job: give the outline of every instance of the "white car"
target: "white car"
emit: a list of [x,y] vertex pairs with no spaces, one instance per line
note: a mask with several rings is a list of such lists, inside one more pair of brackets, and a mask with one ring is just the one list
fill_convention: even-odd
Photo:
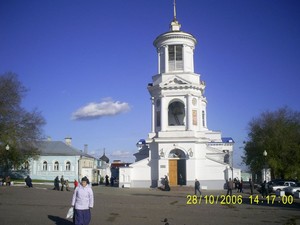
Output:
[[300,183],[297,183],[296,186],[292,186],[286,187],[282,190],[284,190],[286,195],[294,195],[294,193],[299,192],[300,192]]
[[285,188],[290,187],[295,187],[296,185],[296,183],[292,181],[280,181],[282,182],[278,182],[275,186],[272,187],[273,192],[280,191],[281,191]]

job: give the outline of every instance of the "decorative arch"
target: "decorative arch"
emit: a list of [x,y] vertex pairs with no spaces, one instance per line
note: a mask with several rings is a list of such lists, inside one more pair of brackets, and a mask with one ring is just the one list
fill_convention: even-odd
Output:
[[56,161],[54,163],[54,171],[58,171],[59,169],[59,163],[60,162]]
[[42,165],[42,169],[43,171],[47,171],[48,169],[48,165],[47,161],[43,161]]
[[25,161],[24,165],[24,169],[29,170],[29,166],[30,167],[29,161]]
[[171,150],[168,156],[169,159],[186,159],[187,157],[187,155],[183,150],[176,148],[172,150]]
[[70,171],[71,169],[71,162],[69,161],[68,160],[65,164],[65,169],[66,171]]
[[185,118],[185,105],[182,101],[178,99],[174,99],[169,103],[168,110],[168,125],[171,126],[182,126],[186,124],[184,122]]

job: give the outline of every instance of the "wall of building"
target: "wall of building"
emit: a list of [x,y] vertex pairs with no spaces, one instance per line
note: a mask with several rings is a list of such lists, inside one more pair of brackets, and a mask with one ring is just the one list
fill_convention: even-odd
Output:
[[[56,176],[62,177],[61,176],[63,175],[66,180],[72,181],[75,179],[79,180],[78,179],[78,164],[79,156],[40,156],[39,159],[30,161],[29,171],[29,175],[30,175],[32,179],[49,180],[54,180]],[[55,167],[55,166],[55,161],[56,163],[57,161],[59,166],[57,171]],[[67,168],[67,162],[71,163],[70,164],[70,169]],[[45,168],[44,163],[45,162],[47,162],[47,168]]]

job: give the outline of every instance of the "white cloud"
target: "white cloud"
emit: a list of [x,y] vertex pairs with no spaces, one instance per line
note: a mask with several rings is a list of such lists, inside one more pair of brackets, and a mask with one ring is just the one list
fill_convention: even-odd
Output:
[[111,154],[109,154],[113,157],[123,158],[132,157],[132,153],[128,151],[124,151],[119,150],[115,151]]
[[114,101],[110,99],[103,99],[102,101],[98,103],[96,102],[92,102],[80,108],[72,114],[72,119],[75,120],[84,120],[97,119],[106,116],[113,116],[122,113],[129,112],[130,108],[129,104],[125,102]]

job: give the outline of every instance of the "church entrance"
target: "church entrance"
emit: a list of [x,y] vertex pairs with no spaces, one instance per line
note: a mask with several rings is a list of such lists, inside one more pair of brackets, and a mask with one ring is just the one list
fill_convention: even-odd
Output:
[[184,152],[180,150],[176,149],[170,152],[169,159],[169,182],[170,186],[185,185],[186,185],[186,160]]

